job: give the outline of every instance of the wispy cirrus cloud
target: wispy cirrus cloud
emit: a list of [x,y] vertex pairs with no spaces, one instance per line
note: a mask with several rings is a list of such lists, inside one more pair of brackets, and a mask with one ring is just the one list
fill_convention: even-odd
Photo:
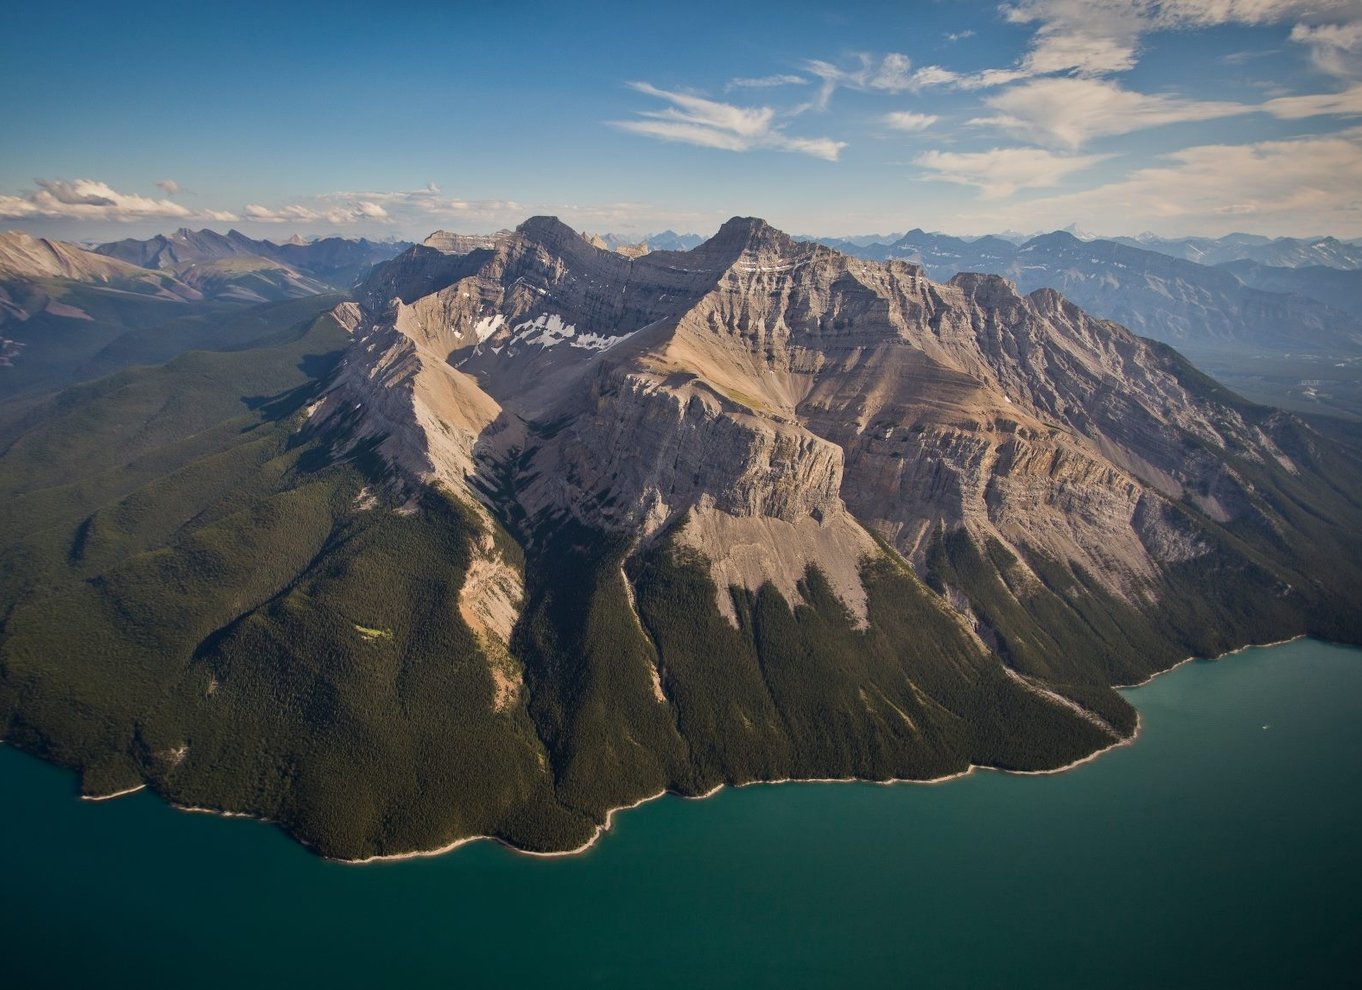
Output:
[[326,197],[319,197],[322,202],[312,207],[299,204],[290,204],[278,207],[269,207],[259,204],[247,204],[243,211],[243,216],[250,221],[261,223],[292,223],[296,224],[319,223],[342,226],[364,221],[373,222],[385,222],[392,218],[384,206],[371,200],[360,200],[343,204],[329,205],[325,203]]
[[1362,115],[1362,84],[1356,84],[1345,90],[1333,93],[1309,94],[1279,97],[1262,104],[1260,109],[1273,116],[1284,119],[1299,119],[1327,115],[1355,116]]
[[785,73],[752,78],[734,78],[725,85],[725,91],[744,88],[766,89],[794,85],[808,85],[810,80],[800,75]]
[[1078,77],[1052,77],[1031,80],[984,99],[985,104],[996,114],[972,119],[970,124],[996,127],[1013,136],[1040,143],[1076,149],[1093,138],[1126,133],[1162,125],[1240,115],[1253,109],[1237,102],[1197,100],[1165,95],[1144,94],[1127,89],[1110,80]]
[[1123,134],[1164,125],[1263,113],[1282,119],[1302,119],[1318,116],[1362,115],[1362,84],[1340,92],[1281,97],[1261,103],[1195,100],[1172,95],[1139,93],[1110,80],[1076,77],[1051,77],[1032,80],[988,97],[984,102],[996,114],[970,119],[971,125],[996,127],[1016,138],[1075,150],[1095,138]]
[[302,229],[327,225],[347,226],[381,224],[385,229],[403,232],[417,238],[441,227],[469,233],[485,233],[516,226],[531,215],[553,215],[579,230],[645,233],[672,227],[676,229],[712,229],[734,212],[684,210],[642,202],[597,202],[521,201],[513,199],[482,199],[449,195],[433,182],[419,189],[343,191],[326,192],[283,207],[269,208],[260,206],[256,214],[245,219],[274,224],[291,224]]
[[879,92],[893,94],[919,91],[935,87],[948,87],[964,90],[976,90],[996,87],[1028,77],[1030,73],[1017,68],[994,68],[968,73],[961,73],[936,64],[925,65],[914,69],[908,57],[899,53],[892,53],[878,57],[863,53],[856,56],[857,64],[849,68],[820,60],[805,62],[806,69],[822,81],[816,98],[800,109],[826,110],[834,93],[841,88],[862,92]]
[[[819,90],[813,99],[795,110],[801,112],[808,110],[826,111],[835,92],[843,88],[856,91],[895,94],[912,91],[940,82],[940,73],[947,72],[936,65],[914,71],[909,57],[901,53],[891,52],[881,56],[859,52],[854,58],[856,63],[848,68],[823,60],[809,60],[804,63],[805,70],[820,80]],[[949,73],[952,80],[958,77],[953,73]]]
[[75,180],[53,179],[36,179],[34,190],[18,195],[0,195],[0,219],[76,219],[118,221],[161,218],[176,219],[190,219],[196,216],[195,212],[169,199],[160,199],[117,191],[103,181],[84,178]]
[[836,161],[845,143],[825,137],[806,138],[788,134],[771,107],[745,107],[713,100],[691,94],[664,90],[643,82],[629,83],[632,89],[671,104],[663,109],[638,111],[638,120],[610,121],[611,125],[626,131],[657,139],[737,152],[773,150],[803,154],[830,161]]
[[245,218],[255,222],[273,223],[294,222],[308,222],[317,220],[322,215],[315,211],[296,204],[277,207],[269,207],[259,204],[247,204],[243,211]]
[[[811,59],[801,63],[802,73],[732,79],[726,89],[764,89],[818,83],[809,99],[782,112],[767,106],[742,106],[636,83],[634,88],[672,104],[665,110],[640,112],[641,120],[614,122],[619,127],[656,138],[733,151],[773,148],[835,160],[844,144],[827,138],[800,138],[789,135],[783,121],[810,111],[827,111],[839,89],[890,96],[942,87],[960,92],[996,91],[983,101],[988,111],[969,120],[974,126],[991,126],[1016,139],[1077,153],[1090,140],[1172,124],[1210,120],[1262,112],[1283,118],[1351,113],[1352,92],[1287,97],[1261,104],[1197,99],[1173,93],[1146,94],[1127,89],[1111,79],[1137,65],[1145,38],[1155,32],[1195,30],[1225,25],[1292,24],[1290,40],[1307,47],[1318,68],[1342,79],[1362,70],[1362,5],[1356,0],[1012,0],[997,8],[1004,21],[1034,28],[1013,64],[964,72],[937,64],[916,65],[904,52],[860,53],[838,61]],[[931,126],[930,113],[902,111],[879,117],[886,126],[911,133]],[[945,34],[952,43],[969,36],[971,30]]]
[[1247,65],[1258,59],[1281,53],[1279,49],[1263,49],[1261,50],[1246,50],[1235,52],[1220,56],[1218,60],[1221,64],[1237,66]]
[[1316,66],[1332,75],[1352,79],[1362,73],[1362,5],[1355,0],[1016,0],[998,7],[1005,22],[1035,27],[1025,50],[1013,64],[964,74],[938,65],[921,67],[913,74],[917,86],[947,86],[964,90],[987,89],[1029,79],[1063,74],[1081,77],[1104,77],[1127,72],[1138,64],[1145,37],[1153,33],[1236,25],[1254,26],[1296,22],[1289,38],[1309,48]]
[[923,132],[939,120],[938,116],[931,114],[925,114],[908,111],[898,111],[888,113],[882,118],[885,125],[896,130],[909,133]]
[[927,172],[923,178],[977,187],[986,199],[1004,199],[1020,190],[1055,187],[1074,173],[1089,168],[1113,156],[1109,155],[1065,155],[1038,148],[1006,147],[977,152],[946,152],[934,150],[921,153],[913,159],[913,163]]
[[[1111,223],[1111,217],[1139,217],[1144,227],[1172,236],[1194,232],[1213,236],[1245,228],[1276,235],[1362,228],[1362,199],[1355,177],[1362,173],[1362,132],[1361,128],[1332,135],[1234,145],[1200,145],[1167,154],[1160,164],[1135,170],[1121,179],[1084,190],[1034,199],[989,212],[988,220],[1028,228],[1053,224],[1056,218],[1073,219],[1087,226]],[[963,222],[980,222],[982,218],[961,217]]]

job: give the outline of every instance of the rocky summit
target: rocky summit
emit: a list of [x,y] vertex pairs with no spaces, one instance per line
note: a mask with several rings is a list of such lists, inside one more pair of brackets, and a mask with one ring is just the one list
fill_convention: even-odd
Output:
[[[691,251],[611,252],[550,217],[487,238],[440,232],[381,265],[324,319],[230,356],[191,381],[211,408],[211,381],[251,400],[189,430],[143,394],[180,395],[179,361],[131,380],[136,410],[106,428],[136,437],[144,460],[73,494],[51,434],[20,436],[3,461],[26,562],[7,578],[0,707],[12,738],[82,768],[91,794],[148,784],[175,802],[271,818],[328,855],[356,859],[439,848],[477,834],[546,853],[582,847],[608,824],[610,812],[664,790],[697,795],[722,784],[789,778],[931,779],[978,766],[1051,771],[1133,737],[1136,714],[1114,690],[1186,658],[1307,633],[1359,642],[1362,462],[1356,450],[1287,414],[1247,403],[1192,368],[1175,350],[1085,313],[1050,288],[1023,295],[1005,277],[967,273],[937,283],[910,261],[867,261],[785,235],[757,218],[735,218]],[[63,638],[72,622],[137,660],[138,677],[114,684],[106,670]],[[82,422],[105,422],[118,394],[105,390],[62,407]],[[72,682],[87,696],[79,710],[62,701]]]

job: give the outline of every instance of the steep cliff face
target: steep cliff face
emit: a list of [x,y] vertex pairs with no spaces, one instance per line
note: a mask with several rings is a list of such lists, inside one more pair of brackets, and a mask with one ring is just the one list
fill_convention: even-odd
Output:
[[[1179,504],[1219,524],[1267,512],[1219,450],[1287,474],[1296,470],[1288,455],[1233,402],[1215,401],[1209,385],[1172,352],[1082,312],[1051,289],[1024,296],[999,276],[961,275],[939,285],[905,262],[873,263],[792,239],[759,220],[735,218],[697,249],[629,258],[601,249],[552,218],[534,218],[512,233],[478,241],[437,234],[442,249],[415,248],[378,271],[367,287],[365,320],[329,404],[365,410],[360,430],[384,435],[382,451],[420,478],[486,501],[487,473],[512,474],[513,499],[532,527],[568,519],[643,542],[679,523],[683,541],[708,559],[725,615],[729,583],[754,591],[768,581],[792,597],[809,566],[833,576],[837,595],[864,620],[864,591],[854,573],[860,557],[876,556],[873,532],[924,573],[932,546],[943,532],[963,529],[979,542],[995,541],[1022,559],[1040,552],[1133,606],[1150,607],[1164,567],[1194,558],[1209,546]],[[774,540],[788,547],[784,554],[751,550]]]

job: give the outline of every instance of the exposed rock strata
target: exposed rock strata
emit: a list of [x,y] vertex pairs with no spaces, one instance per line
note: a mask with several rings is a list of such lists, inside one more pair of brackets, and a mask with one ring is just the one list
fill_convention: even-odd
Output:
[[774,584],[790,600],[809,566],[823,571],[854,616],[866,618],[855,562],[875,550],[867,530],[878,533],[921,570],[934,533],[959,527],[1025,554],[1034,551],[1081,569],[1122,600],[1143,601],[1164,566],[1194,558],[1205,545],[1172,505],[1188,500],[1217,522],[1250,510],[1244,481],[1203,448],[1237,449],[1250,459],[1290,464],[1269,436],[1235,410],[1192,394],[1188,368],[1176,355],[1111,323],[1091,318],[1050,289],[1023,296],[1001,276],[960,275],[941,285],[907,262],[868,263],[785,235],[758,220],[735,219],[695,250],[628,257],[602,249],[551,218],[534,218],[513,232],[482,239],[439,234],[378,270],[367,286],[357,337],[327,404],[361,412],[359,431],[383,437],[381,451],[415,478],[487,500],[489,471],[514,471],[515,500],[533,522],[566,518],[644,539],[680,523],[684,540],[710,560],[717,586]]

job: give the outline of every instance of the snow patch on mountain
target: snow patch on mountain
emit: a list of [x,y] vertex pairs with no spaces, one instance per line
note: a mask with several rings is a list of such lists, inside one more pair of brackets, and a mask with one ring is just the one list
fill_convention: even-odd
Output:
[[513,327],[512,345],[538,345],[544,348],[550,348],[565,342],[570,346],[590,350],[605,350],[630,335],[607,336],[588,331],[578,332],[575,324],[567,324],[559,314],[543,314],[533,319],[518,324]]

